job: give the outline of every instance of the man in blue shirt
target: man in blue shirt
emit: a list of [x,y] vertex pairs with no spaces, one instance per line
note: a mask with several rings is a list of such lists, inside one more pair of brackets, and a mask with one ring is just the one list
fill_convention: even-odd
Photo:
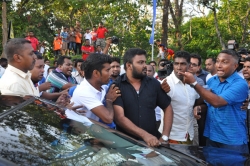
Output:
[[190,84],[190,86],[194,87],[201,97],[207,102],[208,108],[207,116],[204,134],[207,138],[206,145],[221,148],[225,148],[245,153],[248,153],[247,139],[246,116],[246,111],[242,110],[241,109],[242,104],[248,96],[248,86],[245,80],[244,80],[237,74],[236,69],[238,65],[238,56],[236,52],[232,50],[222,50],[219,54],[216,61],[217,75],[210,79],[207,83],[211,91],[205,89],[196,82],[192,74],[187,72],[183,73],[184,77],[186,83]]

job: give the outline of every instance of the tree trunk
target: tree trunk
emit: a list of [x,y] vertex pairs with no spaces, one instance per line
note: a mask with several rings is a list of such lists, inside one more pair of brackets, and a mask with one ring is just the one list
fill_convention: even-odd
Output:
[[163,31],[162,32],[161,42],[163,45],[164,43],[167,48],[168,46],[168,40],[167,42],[168,38],[168,8],[170,1],[171,0],[163,0],[163,14],[162,23],[162,27]]
[[217,35],[220,41],[221,46],[224,51],[226,49],[225,44],[223,41],[222,36],[221,38],[221,34],[218,27],[218,22],[217,15],[215,7],[213,11],[214,17],[214,21]]
[[[5,1],[3,1],[2,4],[2,38],[3,36],[2,41],[2,45],[4,49],[4,46],[7,42],[8,33],[7,30],[7,19],[6,15],[7,11],[7,6]],[[6,56],[2,51],[2,53],[1,57],[6,58]]]
[[250,12],[250,1],[248,4],[248,9],[246,13],[246,15],[243,22],[242,21],[243,31],[242,36],[241,43],[244,44],[246,43],[246,39],[248,35],[248,31],[247,33],[248,30],[247,27],[249,26],[247,26],[249,23],[249,19],[248,19]]

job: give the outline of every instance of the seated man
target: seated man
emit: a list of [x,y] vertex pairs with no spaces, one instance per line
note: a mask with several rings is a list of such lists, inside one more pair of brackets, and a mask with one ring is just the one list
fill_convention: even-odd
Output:
[[60,56],[57,62],[58,66],[58,67],[49,74],[46,80],[46,82],[50,82],[52,83],[52,87],[46,92],[52,93],[55,92],[59,92],[61,91],[69,88],[76,85],[77,83],[77,82],[74,77],[72,77],[71,73],[73,69],[73,64],[70,57],[64,56]]
[[[109,81],[110,75],[110,69],[111,57],[107,55],[103,54],[94,53],[90,55],[84,63],[84,69],[85,77],[81,84],[76,87],[73,94],[71,101],[76,105],[84,105],[83,110],[87,110],[86,115],[87,117],[98,121],[100,120],[108,125],[109,127],[114,128],[115,126],[113,122],[114,113],[112,104],[120,94],[119,88],[112,85],[110,87],[108,93],[106,93],[106,85]],[[104,103],[105,100],[105,105]]]
[[0,86],[1,94],[5,94],[20,95],[24,96],[28,95],[35,96],[39,96],[39,91],[34,86],[31,80],[31,75],[29,71],[33,69],[35,62],[35,55],[33,51],[34,51],[30,41],[27,40],[22,38],[13,38],[15,39],[10,39],[4,48],[4,52],[7,57],[9,64],[5,71],[5,72],[0,80]]

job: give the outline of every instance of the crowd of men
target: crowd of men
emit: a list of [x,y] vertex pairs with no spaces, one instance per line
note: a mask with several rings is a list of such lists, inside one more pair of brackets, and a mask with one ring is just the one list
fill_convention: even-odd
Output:
[[[122,66],[119,58],[110,56],[99,52],[90,54],[87,58],[74,61],[68,56],[59,56],[54,67],[48,66],[49,62],[45,61],[42,55],[33,48],[32,41],[21,38],[16,38],[8,41],[4,48],[4,53],[8,59],[1,58],[1,68],[6,69],[0,79],[0,89],[2,95],[38,96],[50,100],[55,101],[63,95],[71,98],[71,102],[80,107],[75,111],[77,117],[85,116],[127,134],[136,139],[145,141],[150,146],[158,146],[165,143],[180,144],[189,144],[230,149],[245,153],[249,153],[246,118],[246,109],[250,79],[250,58],[245,57],[239,70],[239,54],[233,50],[222,50],[216,58],[205,59],[206,71],[202,69],[202,61],[200,55],[182,51],[176,51],[173,60],[173,71],[167,77],[158,77],[156,71],[164,69],[167,59],[161,59],[158,64],[154,61],[147,63],[147,54],[145,50],[138,48],[129,48],[123,56],[123,64]],[[121,74],[121,67],[124,66],[125,73]],[[237,72],[241,70],[242,76]],[[248,55],[246,51],[243,55]]]
[[[75,26],[65,27],[62,28],[64,29],[58,28],[54,36],[53,44],[53,50],[55,59],[59,59],[57,58],[62,55],[63,56],[68,55],[66,56],[74,55],[79,54],[77,55],[82,55],[82,60],[86,60],[90,53],[98,52],[101,53],[107,53],[107,49],[110,47],[106,43],[106,35],[108,32],[107,28],[106,28],[102,22],[99,23],[98,27],[94,26],[93,27],[91,31],[89,27],[84,30],[82,29],[79,21],[76,21],[76,22]],[[42,42],[38,40],[33,31],[29,31],[25,39],[26,39],[30,41],[35,52],[40,52],[41,54],[45,54],[45,49],[46,45],[45,42]]]

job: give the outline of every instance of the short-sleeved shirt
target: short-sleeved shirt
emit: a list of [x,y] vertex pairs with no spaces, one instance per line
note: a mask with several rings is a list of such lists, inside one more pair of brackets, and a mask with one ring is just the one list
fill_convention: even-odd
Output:
[[71,101],[73,101],[75,106],[79,105],[83,105],[84,107],[83,106],[82,110],[87,110],[86,115],[86,117],[90,118],[94,120],[99,121],[99,117],[94,114],[91,110],[96,107],[103,105],[103,101],[105,97],[106,93],[105,88],[102,88],[101,92],[96,89],[84,78],[84,80],[79,84],[81,85],[76,86],[76,88],[71,99]]
[[109,31],[104,27],[99,27],[97,30],[97,38],[102,39],[106,38],[105,37],[105,33]]
[[[161,87],[160,82],[153,78],[148,77],[144,77],[141,81],[141,85],[138,93],[134,88],[129,82],[126,74],[122,74],[115,82],[117,86],[118,86],[120,90],[122,95],[116,99],[113,104],[121,106],[124,110],[124,115],[137,126],[142,129],[155,136],[157,136],[156,124],[155,109],[158,105],[163,110],[168,107],[172,99],[163,91]],[[132,135],[123,130],[120,126],[117,125],[117,129],[135,138],[136,137]]]
[[63,42],[67,42],[68,37],[68,33],[66,32],[61,32],[61,34],[60,34],[62,38]]
[[241,109],[242,104],[246,99],[248,95],[248,86],[245,80],[240,77],[235,71],[233,74],[224,81],[220,82],[219,78],[217,75],[213,77],[208,80],[207,84],[213,93],[223,98],[227,103],[227,105],[216,108],[207,103],[208,108],[206,121],[205,126],[204,136],[208,137],[210,140],[229,145],[240,145],[247,144],[247,139],[246,116],[246,111],[242,110]]
[[32,46],[35,52],[36,50],[37,52],[37,48],[39,44],[39,43],[37,39],[38,38],[32,37],[26,37],[25,39],[30,41]]
[[174,73],[173,71],[166,79],[171,89],[168,94],[171,98],[171,107],[172,105],[174,115],[172,127],[170,134],[169,139],[180,141],[187,141],[187,132],[189,135],[191,140],[193,140],[194,136],[194,130],[193,126],[194,126],[193,122],[194,118],[193,111],[193,107],[195,103],[196,99],[200,97],[196,91],[191,87],[187,84],[183,84],[183,82],[179,79],[178,79]]
[[91,39],[92,41],[96,41],[97,39],[97,32],[96,31],[92,31],[90,32],[92,37]]
[[53,70],[48,76],[46,80],[46,82],[51,82],[52,86],[49,90],[46,91],[49,93],[59,92],[61,91],[63,86],[68,83],[77,84],[77,82],[74,77],[70,76],[67,76],[62,73],[64,72],[61,72],[58,68],[54,70]]
[[9,64],[8,65],[8,66],[5,71],[5,72],[1,78],[0,81],[0,88],[1,94],[6,95],[18,95],[23,96],[28,95],[35,96],[39,96],[39,91],[36,87],[35,89],[33,82],[31,80],[31,73],[29,72],[25,73],[19,69]]
[[[84,51],[88,51],[92,53],[94,52],[94,47],[92,46],[87,46],[85,45],[81,47],[81,50]],[[85,60],[86,60],[89,55],[90,54],[83,53],[82,55],[82,59]]]

